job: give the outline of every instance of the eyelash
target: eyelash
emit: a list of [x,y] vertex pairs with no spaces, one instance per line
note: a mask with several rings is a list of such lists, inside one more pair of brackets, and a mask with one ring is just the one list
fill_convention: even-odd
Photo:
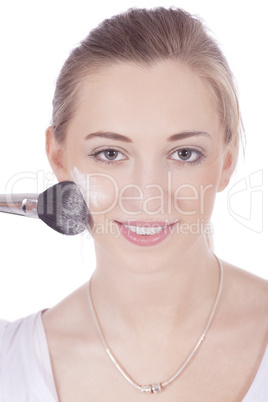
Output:
[[106,159],[106,160],[99,157],[99,155],[104,154],[105,151],[110,151],[119,152],[117,153],[123,155],[123,153],[117,149],[115,148],[105,148],[103,149],[102,149],[89,155],[88,156],[94,159],[96,162],[101,163],[105,165],[113,165],[127,159],[125,156],[124,158],[117,160],[110,160]]
[[189,151],[192,153],[190,157],[194,154],[198,155],[198,156],[195,160],[191,161],[179,159],[174,159],[178,162],[183,165],[191,165],[191,166],[199,164],[206,158],[206,155],[202,152],[201,151],[194,148],[188,147],[182,147],[177,149],[170,154],[171,156],[179,152],[180,151]]
[[[120,155],[124,154],[116,148],[105,148],[98,151],[88,155],[90,157],[96,161],[97,162],[106,165],[114,165],[119,163],[127,159],[127,157],[124,157],[118,160],[114,159],[114,160],[103,159],[99,156],[102,154],[106,151],[111,151],[116,152]],[[180,151],[189,151],[198,155],[200,156],[193,161],[188,162],[187,160],[184,161],[180,159],[172,159],[183,165],[191,165],[191,166],[199,164],[203,161],[202,160],[206,158],[205,154],[199,150],[189,147],[182,147],[177,149],[171,153],[171,156],[175,154]]]

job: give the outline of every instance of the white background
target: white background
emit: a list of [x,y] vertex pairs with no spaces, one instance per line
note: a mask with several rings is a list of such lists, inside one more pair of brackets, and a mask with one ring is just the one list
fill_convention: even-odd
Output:
[[[69,52],[94,27],[105,18],[131,7],[177,6],[200,15],[211,29],[220,43],[237,79],[247,139],[247,145],[245,161],[241,158],[236,174],[228,188],[219,195],[212,221],[215,229],[215,251],[218,256],[260,276],[268,279],[267,236],[267,215],[263,206],[267,200],[267,173],[268,169],[267,144],[268,85],[267,78],[268,65],[267,50],[268,31],[266,17],[266,0],[257,0],[253,3],[241,0],[231,1],[186,0],[178,1],[114,1],[109,3],[105,1],[47,1],[14,0],[0,4],[0,50],[1,54],[0,75],[1,128],[0,157],[0,193],[15,192],[41,192],[54,183],[50,167],[46,159],[44,148],[44,133],[51,120],[51,105],[56,77]],[[15,319],[53,305],[88,279],[94,268],[94,254],[92,242],[83,236],[69,237],[58,234],[46,226],[42,221],[4,214],[0,214],[0,318]]]

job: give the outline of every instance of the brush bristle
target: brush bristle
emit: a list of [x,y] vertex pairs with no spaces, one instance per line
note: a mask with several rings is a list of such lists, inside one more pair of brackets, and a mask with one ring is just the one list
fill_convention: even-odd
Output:
[[67,235],[75,235],[84,231],[88,225],[89,217],[89,212],[83,196],[80,190],[74,182],[70,181],[63,181],[47,189],[46,191],[39,195],[38,200],[37,212],[40,219],[53,229],[60,233]]

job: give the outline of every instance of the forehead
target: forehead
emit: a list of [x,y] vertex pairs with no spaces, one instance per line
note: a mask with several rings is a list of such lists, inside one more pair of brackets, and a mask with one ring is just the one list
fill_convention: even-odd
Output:
[[80,88],[75,116],[69,127],[80,125],[81,130],[109,130],[128,135],[132,133],[164,133],[171,134],[180,130],[196,129],[206,131],[219,131],[219,121],[211,90],[208,84],[180,62],[167,60],[158,62],[151,66],[143,67],[133,63],[121,63],[105,68],[98,74],[85,78]]

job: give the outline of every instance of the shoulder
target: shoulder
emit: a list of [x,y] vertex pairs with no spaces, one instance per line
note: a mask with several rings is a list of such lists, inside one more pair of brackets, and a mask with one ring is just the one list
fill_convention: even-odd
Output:
[[6,339],[7,337],[12,338],[12,341],[16,340],[18,336],[23,334],[26,330],[33,327],[38,319],[41,313],[40,310],[39,312],[11,321],[0,319],[0,332],[2,336],[2,338]]
[[[0,320],[0,344],[1,345],[4,333],[8,324],[9,324],[9,321],[1,319]],[[1,350],[1,346],[0,346],[0,350]]]
[[226,321],[233,327],[233,331],[238,331],[243,337],[247,336],[252,339],[257,339],[265,345],[268,345],[268,281],[252,274],[244,270],[226,262],[223,262],[223,278],[224,276],[222,299],[223,297],[222,310]]
[[224,275],[225,293],[229,300],[233,302],[235,308],[235,304],[241,307],[242,305],[250,311],[259,311],[268,314],[268,280],[264,279],[246,271],[231,264],[227,262],[223,262]]
[[99,341],[94,326],[89,318],[90,316],[90,310],[88,302],[88,282],[85,283],[53,307],[45,311],[42,316],[42,320],[51,356],[55,359],[60,359],[62,355],[66,355],[66,350],[70,350],[69,357],[74,349],[73,344],[79,344],[81,348],[86,348],[89,344],[92,350]]
[[88,336],[89,330],[88,323],[89,309],[87,297],[87,292],[88,282],[85,283],[53,307],[45,311],[42,315],[42,319],[47,336],[52,335],[59,338],[62,343],[62,336],[68,334],[68,337],[74,338],[83,332]]
[[45,335],[42,325],[41,316],[41,311],[25,317],[12,322],[4,321],[0,321],[0,399],[11,401],[25,400],[34,401],[55,401],[50,390],[53,390],[52,381],[49,375],[50,371],[50,364]]
[[0,320],[0,347],[1,363],[7,367],[18,364],[18,360],[22,355],[21,350],[24,344],[24,341],[31,340],[33,339],[34,333],[40,314],[40,312],[33,314],[16,320],[11,322],[6,320]]
[[5,320],[0,320],[0,399],[10,395],[10,390],[20,388],[19,378],[22,378],[25,373],[24,361],[22,357],[24,349],[23,348],[23,340],[25,337],[25,331],[27,327],[27,321],[29,321],[28,317],[26,318],[22,318],[12,322]]
[[[255,385],[267,381],[268,373],[267,359],[268,343],[268,284],[267,280],[256,276],[240,268],[222,260],[223,270],[223,285],[222,292],[215,321],[215,325],[211,332],[215,335],[214,339],[217,346],[215,352],[220,351],[221,356],[221,360],[226,372],[231,372],[233,377],[235,388],[240,387],[243,391],[241,396],[246,394],[252,384],[253,390],[250,395],[257,390]],[[248,395],[245,401],[252,400]],[[253,379],[258,375],[258,381]],[[261,388],[257,395],[264,390]]]
[[9,321],[0,319],[0,368],[1,370],[2,362],[2,356],[3,342],[7,327],[9,323]]
[[268,389],[268,345],[259,367],[256,375],[244,399],[243,398],[243,402],[262,401],[267,401]]

